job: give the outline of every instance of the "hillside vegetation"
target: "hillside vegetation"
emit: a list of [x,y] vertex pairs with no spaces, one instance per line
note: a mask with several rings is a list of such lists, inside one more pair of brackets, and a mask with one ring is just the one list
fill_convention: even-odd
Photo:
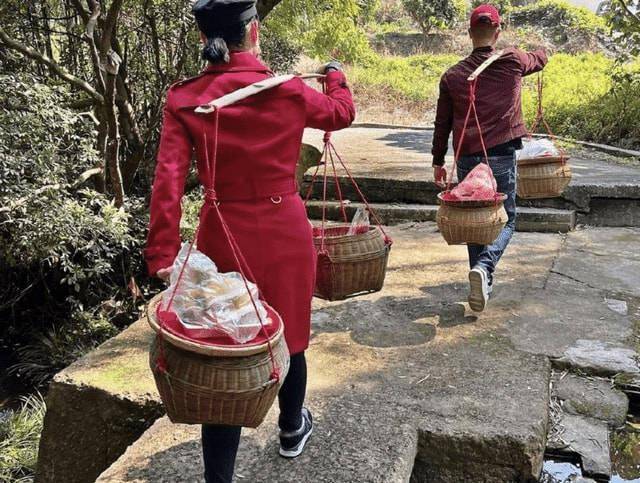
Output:
[[[292,5],[301,6],[300,2],[285,2],[274,10],[266,25],[295,44],[301,53],[320,60],[335,57],[347,63],[347,70],[357,101],[360,121],[428,125],[433,122],[439,77],[445,70],[471,51],[471,46],[466,31],[467,9],[461,14],[455,26],[425,34],[406,12],[401,1],[368,2],[326,1],[313,3],[317,12],[305,17],[305,25],[300,25],[291,11]],[[606,20],[585,8],[575,7],[563,0],[541,0],[522,7],[511,7],[508,2],[501,2],[504,13],[505,26],[499,46],[515,46],[525,49],[544,47],[552,56],[544,75],[545,87],[543,101],[547,119],[556,134],[627,147],[640,147],[640,100],[637,94],[640,81],[640,64],[634,58],[622,57],[622,50],[614,41]],[[526,80],[523,95],[524,112],[528,122],[532,123],[537,107],[536,76]],[[315,42],[317,28],[325,32],[325,18],[331,16],[335,35],[324,38],[322,45]],[[367,4],[367,14],[363,16],[358,13]]]

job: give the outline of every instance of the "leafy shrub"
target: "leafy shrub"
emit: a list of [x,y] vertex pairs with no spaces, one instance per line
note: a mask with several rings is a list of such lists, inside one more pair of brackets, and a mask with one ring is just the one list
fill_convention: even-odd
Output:
[[465,0],[401,0],[406,11],[426,35],[434,28],[445,28],[454,26],[460,20],[467,10],[467,4]]
[[623,48],[622,52],[623,56],[627,55],[634,56],[640,55],[640,23],[638,20],[638,13],[640,10],[640,0],[628,0],[620,1],[612,0],[602,1],[599,8],[614,31],[614,35],[615,43]]
[[0,413],[0,481],[7,483],[26,483],[32,481],[35,474],[39,441],[46,409],[44,401],[40,395],[35,395],[23,400],[22,408],[16,411],[11,410]]
[[319,16],[314,23],[314,28],[303,36],[307,52],[314,57],[322,59],[328,56],[347,63],[366,63],[370,60],[372,53],[366,34],[357,24],[354,20],[341,18],[328,11]]
[[526,6],[512,9],[510,14],[511,22],[515,25],[529,25],[547,30],[556,37],[566,36],[567,30],[596,35],[604,33],[606,29],[606,24],[605,20],[584,7],[577,7],[564,0],[541,0]]
[[0,347],[20,357],[20,365],[13,368],[35,384],[43,384],[51,374],[65,366],[82,352],[112,334],[115,326],[125,325],[137,314],[125,287],[143,270],[140,253],[146,222],[144,203],[136,199],[129,200],[128,212],[115,208],[109,200],[82,181],[81,175],[99,163],[92,145],[94,127],[88,115],[81,115],[64,106],[73,98],[65,89],[43,85],[37,77],[25,75],[0,75],[0,89],[4,94],[0,101],[0,255],[0,275],[4,281],[0,299],[0,315],[4,322],[0,336]]
[[281,38],[291,39],[292,44],[297,45],[310,56],[324,60],[331,56],[339,60],[350,63],[367,62],[372,52],[365,33],[359,22],[364,8],[368,8],[367,1],[363,3],[357,0],[293,0],[280,3],[266,19],[265,26],[273,34]]

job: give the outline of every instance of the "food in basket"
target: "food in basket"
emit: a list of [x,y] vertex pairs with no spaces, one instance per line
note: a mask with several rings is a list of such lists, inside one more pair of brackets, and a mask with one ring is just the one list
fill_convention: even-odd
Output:
[[[262,324],[269,325],[271,322],[263,305],[259,298],[259,292],[256,285],[248,281],[246,286],[241,274],[236,272],[220,273],[213,261],[197,249],[193,248],[186,265],[182,271],[189,248],[189,244],[183,244],[173,266],[169,288],[163,294],[163,304],[166,308],[173,295],[171,310],[175,313],[188,336],[196,338],[207,338],[224,335],[231,337],[235,342],[245,343],[254,339],[261,330]],[[181,270],[183,276],[178,283]],[[251,296],[247,290],[248,284]]]
[[558,149],[550,139],[536,139],[525,143],[522,150],[517,152],[517,159],[529,159],[541,157],[550,157],[559,156],[560,154]]
[[453,189],[443,194],[442,199],[446,201],[482,201],[495,199],[497,191],[497,183],[488,164],[484,163],[480,163]]

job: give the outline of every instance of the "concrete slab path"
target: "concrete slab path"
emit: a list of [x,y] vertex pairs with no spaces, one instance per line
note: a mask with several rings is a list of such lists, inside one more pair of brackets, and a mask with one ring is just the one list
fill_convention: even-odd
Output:
[[[237,466],[237,482],[347,482],[490,482],[533,481],[539,476],[549,428],[549,385],[552,364],[587,340],[613,349],[636,352],[633,330],[638,299],[631,289],[614,285],[600,287],[580,281],[580,262],[569,263],[577,249],[594,258],[607,238],[594,228],[566,235],[518,233],[501,265],[495,295],[487,312],[474,315],[466,305],[466,248],[446,246],[431,223],[396,226],[390,230],[395,239],[386,285],[382,292],[338,303],[316,302],[313,318],[313,337],[308,355],[310,379],[308,404],[317,419],[317,430],[305,454],[293,462],[277,457],[276,408],[258,430],[245,430]],[[99,478],[99,482],[128,482],[201,481],[202,470],[198,427],[176,426],[163,417]],[[631,310],[626,316],[612,310],[606,302],[613,292],[624,294]],[[628,248],[640,250],[640,230],[636,230]],[[613,266],[640,262],[608,256]],[[627,368],[632,376],[638,367]]]

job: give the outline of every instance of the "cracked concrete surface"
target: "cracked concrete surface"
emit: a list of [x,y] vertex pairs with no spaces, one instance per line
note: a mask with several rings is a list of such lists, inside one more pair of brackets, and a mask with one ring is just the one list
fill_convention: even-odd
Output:
[[[382,292],[337,303],[315,302],[312,343],[308,355],[310,379],[308,404],[315,414],[318,428],[305,454],[293,462],[277,458],[276,409],[271,411],[265,424],[257,430],[245,430],[236,470],[236,481],[401,482],[508,482],[535,480],[540,471],[549,425],[549,400],[550,364],[588,340],[633,351],[633,312],[627,316],[610,309],[605,300],[623,292],[632,304],[632,295],[626,286],[604,285],[586,277],[584,261],[600,252],[606,240],[595,228],[566,235],[518,234],[497,273],[499,282],[488,312],[474,315],[466,306],[465,247],[446,247],[431,223],[395,226],[391,231],[396,241],[392,253],[387,282]],[[202,468],[198,427],[176,426],[162,418],[99,478],[99,482],[201,481]],[[637,260],[611,257],[610,265],[636,264]],[[640,238],[629,237],[628,253],[640,247]],[[600,446],[608,445],[605,431],[596,431]],[[613,231],[607,236],[630,235],[635,231]],[[597,458],[583,449],[585,461]],[[561,266],[562,275],[551,273],[551,268]]]

